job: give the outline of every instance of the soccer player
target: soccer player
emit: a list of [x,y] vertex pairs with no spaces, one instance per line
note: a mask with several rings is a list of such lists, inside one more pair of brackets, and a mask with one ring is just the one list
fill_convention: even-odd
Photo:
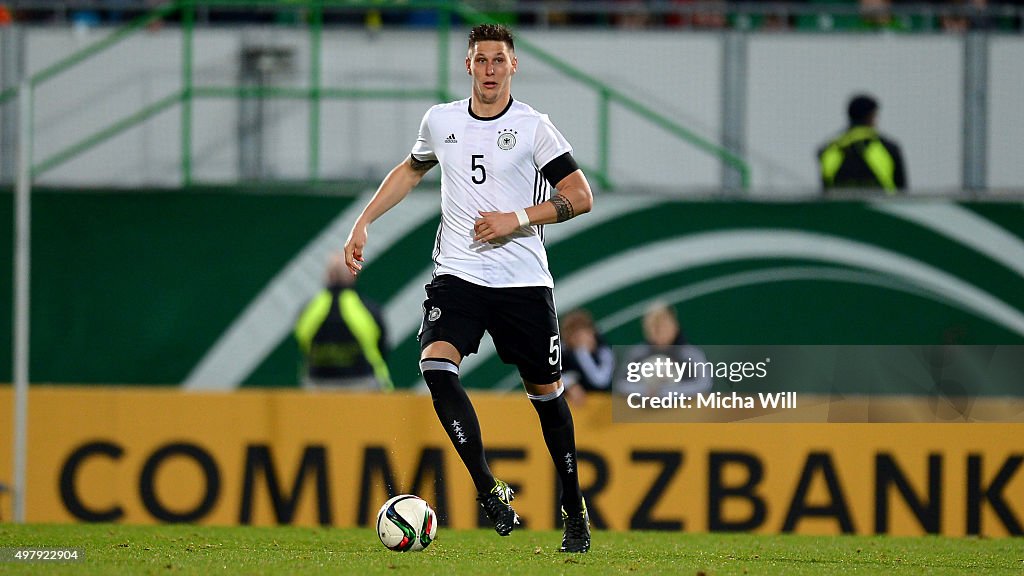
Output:
[[588,182],[574,160],[570,145],[545,115],[511,97],[511,81],[518,68],[511,31],[500,25],[479,25],[470,30],[465,65],[472,82],[470,98],[431,107],[424,116],[410,156],[390,171],[354,225],[345,246],[346,262],[355,274],[361,269],[370,224],[401,201],[433,166],[441,164],[441,218],[433,253],[435,265],[432,281],[427,285],[420,334],[421,353],[420,368],[431,394],[436,414],[474,481],[479,502],[500,536],[508,535],[520,521],[510,503],[514,495],[506,483],[494,478],[487,464],[477,415],[459,379],[460,360],[476,351],[485,331],[489,332],[502,361],[517,366],[529,399],[538,413],[543,435],[562,485],[561,505],[565,531],[560,551],[585,553],[590,547],[589,517],[579,486],[573,423],[561,381],[558,324],[543,239],[543,226],[565,221],[591,210],[593,197]]

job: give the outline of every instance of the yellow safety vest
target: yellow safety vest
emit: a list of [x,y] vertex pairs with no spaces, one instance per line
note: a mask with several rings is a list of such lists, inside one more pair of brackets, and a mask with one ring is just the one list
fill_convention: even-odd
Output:
[[835,177],[843,163],[851,146],[862,141],[868,141],[862,152],[863,159],[883,189],[891,194],[897,191],[895,180],[895,161],[889,151],[882,142],[876,130],[868,126],[855,126],[827,146],[820,156],[821,174],[826,187],[833,187]]
[[[384,391],[390,391],[394,388],[387,365],[382,356],[377,344],[381,335],[381,328],[354,289],[345,289],[339,293],[339,313],[358,343],[364,356],[373,369],[375,377]],[[295,328],[295,336],[303,352],[307,354],[311,351],[313,338],[330,311],[332,296],[330,291],[325,290],[320,292],[301,314]]]

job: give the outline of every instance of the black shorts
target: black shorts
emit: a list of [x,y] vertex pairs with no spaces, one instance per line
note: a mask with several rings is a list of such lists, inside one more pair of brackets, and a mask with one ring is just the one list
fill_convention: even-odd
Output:
[[491,335],[496,350],[503,363],[515,365],[524,380],[534,384],[550,384],[561,378],[558,322],[551,289],[543,286],[528,287],[496,288],[480,286],[451,275],[440,275],[425,286],[426,298],[423,304],[423,318],[418,338],[422,349],[433,342],[442,341],[451,343],[463,357],[476,352],[485,331]]

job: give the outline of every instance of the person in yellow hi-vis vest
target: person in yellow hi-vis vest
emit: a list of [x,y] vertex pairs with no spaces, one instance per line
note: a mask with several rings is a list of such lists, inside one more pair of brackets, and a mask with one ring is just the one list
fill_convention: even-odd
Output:
[[306,306],[295,325],[294,334],[305,361],[302,387],[311,390],[373,390],[392,391],[393,386],[386,360],[388,347],[385,327],[380,309],[375,303],[361,296],[354,287],[355,279],[340,256],[334,256],[327,269],[326,286]]
[[826,193],[837,188],[854,189],[884,189],[889,195],[907,189],[907,176],[900,147],[895,141],[880,134],[876,128],[879,105],[875,98],[863,94],[852,97],[848,105],[849,128],[817,151],[823,188]]

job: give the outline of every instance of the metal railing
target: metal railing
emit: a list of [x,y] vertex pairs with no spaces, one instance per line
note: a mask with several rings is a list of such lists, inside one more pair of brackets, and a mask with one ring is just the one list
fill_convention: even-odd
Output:
[[[181,184],[186,187],[194,184],[192,165],[192,107],[195,98],[232,98],[303,99],[309,102],[308,131],[309,151],[307,180],[312,183],[320,183],[320,108],[323,100],[365,99],[383,100],[426,99],[441,101],[454,99],[449,88],[449,39],[454,20],[474,24],[493,20],[492,16],[459,2],[410,0],[404,1],[297,0],[286,2],[275,0],[176,0],[145,13],[77,52],[31,75],[27,82],[33,89],[105,51],[156,22],[178,20],[182,36],[182,55],[181,88],[140,109],[113,120],[106,126],[31,164],[31,174],[34,179],[92,148],[176,105],[181,107]],[[365,89],[324,86],[321,77],[321,46],[325,15],[341,12],[415,9],[436,11],[438,62],[435,85],[405,89]],[[307,87],[241,86],[196,86],[194,80],[193,38],[199,12],[221,9],[253,9],[280,11],[302,10],[310,41],[309,79]],[[602,188],[613,189],[615,184],[610,174],[611,106],[617,105],[665,131],[679,140],[719,159],[723,164],[736,172],[741,189],[748,188],[750,180],[749,168],[743,158],[724,147],[701,136],[669,117],[648,107],[636,99],[520,37],[517,41],[517,50],[530,54],[560,73],[592,91],[598,98],[598,114],[595,122],[598,145],[597,166],[585,167]],[[0,104],[16,95],[18,86],[0,92]]]

